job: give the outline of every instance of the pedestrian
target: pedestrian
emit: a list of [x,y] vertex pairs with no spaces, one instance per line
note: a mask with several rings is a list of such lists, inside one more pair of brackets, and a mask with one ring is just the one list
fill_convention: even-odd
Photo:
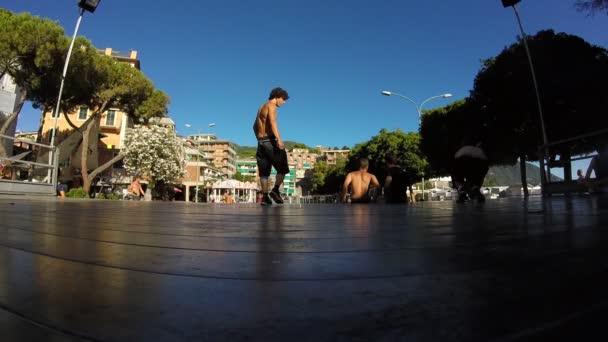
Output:
[[[272,205],[273,201],[278,204],[284,203],[279,190],[283,182],[285,175],[289,173],[289,169],[285,147],[284,143],[279,132],[277,121],[277,109],[283,105],[289,98],[288,92],[279,87],[273,89],[270,93],[268,101],[259,108],[253,126],[254,133],[258,142],[256,157],[259,173],[263,197],[261,203],[263,205]],[[269,193],[269,185],[268,180],[273,166],[277,172],[275,183],[273,188]]]
[[349,187],[351,188],[350,199],[351,203],[368,203],[372,201],[372,197],[369,193],[370,184],[377,188],[381,187],[375,175],[368,172],[369,161],[363,157],[359,161],[359,170],[348,173],[342,188],[342,197],[341,195],[342,202],[346,203]]
[[386,157],[387,175],[384,184],[384,195],[387,203],[408,203],[407,188],[411,183],[410,178],[405,169],[398,164],[395,156],[389,153]]
[[465,144],[457,150],[454,156],[454,160],[452,172],[452,178],[453,186],[458,190],[458,197],[457,202],[461,203],[467,200],[467,197],[471,199],[476,199],[480,202],[485,202],[485,197],[481,192],[481,187],[489,168],[489,164],[487,156],[481,146],[481,142],[478,142],[474,145]]

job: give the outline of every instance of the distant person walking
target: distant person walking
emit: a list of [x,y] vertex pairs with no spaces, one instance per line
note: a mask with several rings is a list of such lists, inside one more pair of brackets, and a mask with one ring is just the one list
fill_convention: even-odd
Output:
[[369,164],[368,159],[362,158],[358,160],[360,165],[358,171],[350,172],[347,176],[343,185],[341,197],[342,202],[347,202],[347,195],[350,186],[352,191],[350,197],[351,203],[369,203],[372,199],[368,192],[370,184],[380,189],[380,185],[375,175],[367,172]]
[[489,164],[487,156],[481,147],[481,142],[474,145],[465,145],[458,149],[454,156],[454,163],[452,173],[453,186],[458,190],[458,197],[457,202],[461,203],[467,200],[467,196],[471,199],[476,199],[481,202],[485,202],[485,197],[481,192],[481,187],[485,177],[489,169]]
[[[263,196],[261,203],[263,205],[272,205],[272,200],[279,205],[283,203],[279,189],[283,182],[285,175],[289,173],[289,168],[284,143],[280,135],[277,123],[277,108],[285,104],[289,97],[288,92],[279,87],[272,89],[269,97],[269,101],[265,103],[259,108],[253,125],[253,129],[258,142],[256,156]],[[269,185],[268,181],[273,165],[277,172],[276,179],[273,189],[269,192]]]
[[410,184],[410,178],[405,169],[398,164],[395,156],[391,154],[386,156],[387,174],[384,184],[384,195],[387,203],[408,203],[407,189]]

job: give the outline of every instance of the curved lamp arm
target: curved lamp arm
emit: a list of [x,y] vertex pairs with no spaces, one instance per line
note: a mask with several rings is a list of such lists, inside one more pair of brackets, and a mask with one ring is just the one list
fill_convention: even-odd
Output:
[[408,97],[398,93],[396,93],[389,91],[384,90],[381,93],[386,96],[398,96],[407,100],[413,104],[414,104],[418,113],[419,119],[420,122],[421,118],[421,114],[422,106],[427,102],[433,99],[438,98],[448,98],[452,96],[452,94],[448,93],[438,95],[430,97],[426,99],[419,105],[413,100]]

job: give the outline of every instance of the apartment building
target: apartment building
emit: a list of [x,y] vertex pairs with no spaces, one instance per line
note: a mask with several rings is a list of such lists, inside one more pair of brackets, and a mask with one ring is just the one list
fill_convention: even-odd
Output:
[[237,172],[244,176],[251,177],[257,181],[258,181],[257,162],[255,159],[239,159],[238,161],[237,159],[235,164],[237,169]]
[[211,163],[214,167],[221,169],[230,179],[237,173],[236,160],[236,146],[233,142],[226,140],[218,139],[218,137],[213,134],[195,134],[193,135],[189,135],[188,138],[198,143],[202,151],[207,155],[212,158]]
[[199,187],[199,202],[207,202],[208,187],[215,182],[225,178],[225,174],[219,169],[214,167],[211,162],[213,158],[208,156],[203,152],[199,150],[199,146],[197,142],[188,138],[182,137],[185,155],[185,176],[182,178],[181,183],[185,190],[185,201],[196,201],[196,188]]
[[[283,186],[281,190],[282,193],[287,196],[294,196],[297,192],[297,187],[298,181],[296,176],[298,173],[297,168],[297,164],[289,161],[289,173],[285,175]],[[254,159],[241,159],[236,161],[237,171],[241,174],[245,176],[250,176],[255,178],[255,181],[259,183],[259,175],[257,167],[257,161]],[[269,185],[271,188],[274,184],[276,177],[276,171],[273,167],[269,179]]]
[[295,148],[291,150],[293,151],[287,153],[288,157],[288,163],[291,165],[295,165],[296,170],[301,170],[305,169],[305,165],[311,166],[315,164],[319,156],[318,154],[314,153],[310,153],[308,149],[301,149]]
[[321,153],[319,160],[323,160],[327,162],[327,164],[331,165],[335,165],[337,160],[340,158],[348,158],[350,151],[351,150],[325,148],[321,146],[317,146]]

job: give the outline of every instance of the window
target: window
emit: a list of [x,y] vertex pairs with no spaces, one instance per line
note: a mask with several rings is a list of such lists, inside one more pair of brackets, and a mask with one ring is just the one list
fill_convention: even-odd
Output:
[[115,110],[108,110],[106,116],[106,120],[105,125],[108,126],[114,126],[115,116]]
[[79,113],[78,120],[85,121],[87,119],[88,113],[88,108],[86,107],[80,107]]

